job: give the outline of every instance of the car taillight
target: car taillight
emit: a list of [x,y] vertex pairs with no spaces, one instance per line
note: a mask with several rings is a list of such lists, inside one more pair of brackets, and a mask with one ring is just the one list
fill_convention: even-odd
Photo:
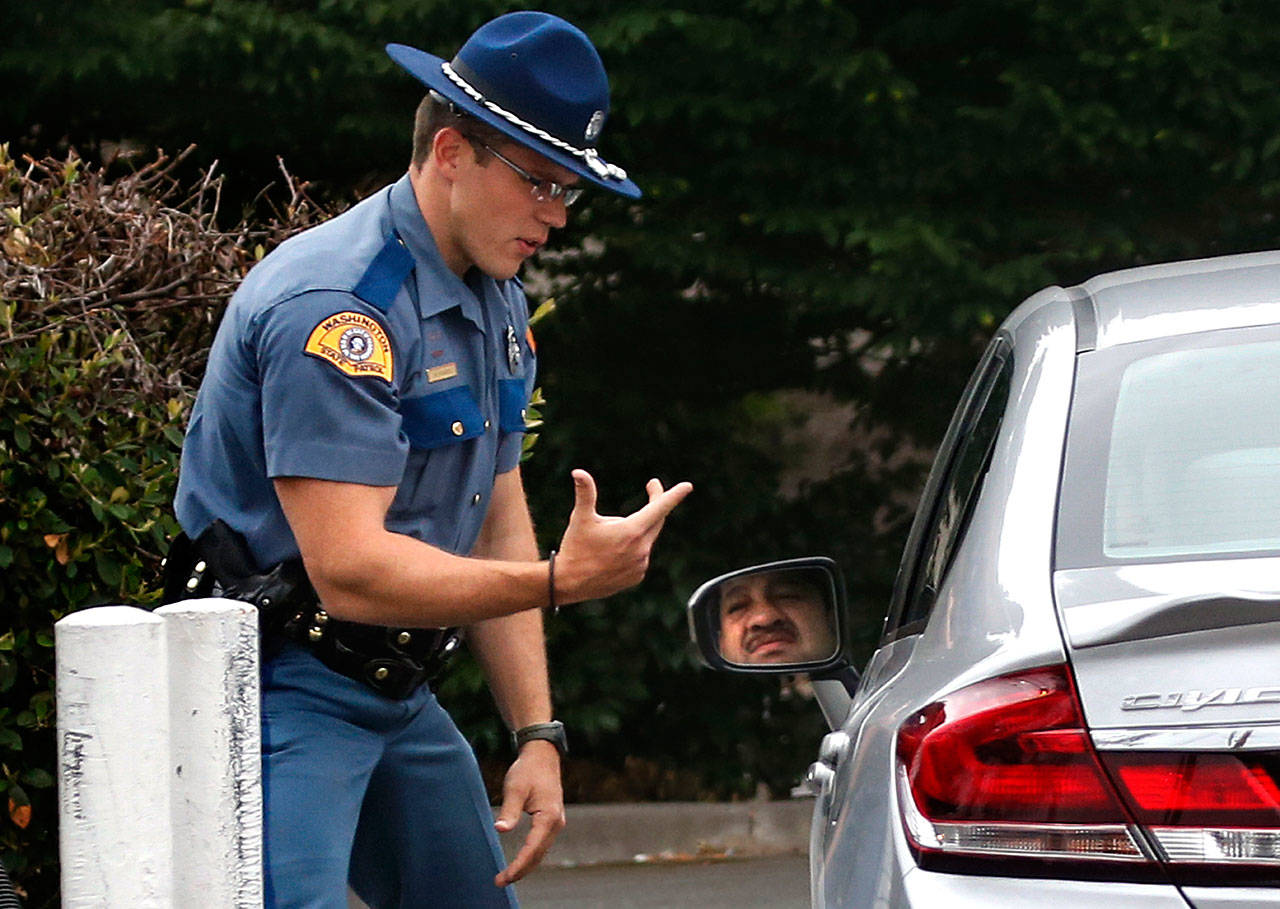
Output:
[[[1139,823],[1150,832],[1176,870],[1178,865],[1227,866],[1236,869],[1236,876],[1274,878],[1280,866],[1280,757],[1273,752],[1152,752],[1122,751],[1101,753],[1103,759]],[[1248,874],[1248,866],[1254,866],[1259,874]]]
[[1071,868],[1125,867],[1124,877],[1146,876],[1157,860],[1182,883],[1273,882],[1280,878],[1280,754],[1273,751],[1166,752],[1127,750],[1096,752],[1088,736],[1067,666],[1050,666],[984,681],[951,693],[911,715],[899,728],[897,738],[899,800],[905,829],[923,865],[935,858],[1019,857],[1053,865],[1056,873],[1071,874]]
[[984,681],[952,693],[913,714],[899,728],[897,739],[900,802],[905,827],[918,855],[1017,856],[1038,860],[1149,864],[1151,860],[1097,758],[1086,733],[1066,666],[1051,666]]

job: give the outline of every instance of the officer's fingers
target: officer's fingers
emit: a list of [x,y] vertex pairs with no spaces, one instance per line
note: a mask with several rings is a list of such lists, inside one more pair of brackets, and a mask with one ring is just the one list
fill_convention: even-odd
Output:
[[506,833],[515,828],[530,798],[530,787],[524,779],[518,775],[510,772],[504,781],[501,805],[494,823],[495,829],[501,833]]
[[681,482],[655,497],[647,504],[632,515],[631,519],[639,526],[642,533],[646,536],[656,535],[668,515],[692,490],[692,485],[687,482]]
[[524,795],[508,791],[504,793],[504,797],[497,817],[494,822],[495,828],[501,833],[506,833],[514,829],[519,820],[524,802]]
[[594,479],[585,469],[575,469],[571,473],[574,484],[575,498],[574,511],[589,515],[594,515],[597,503],[597,491]]
[[550,848],[555,838],[564,825],[563,815],[545,811],[532,812],[532,824],[524,843],[509,865],[495,877],[495,885],[501,887],[519,880],[540,863]]
[[688,482],[681,482],[652,498],[650,502],[631,516],[646,532],[655,527],[660,527],[662,523],[675,507],[692,492],[692,484]]
[[656,478],[652,478],[647,483],[645,488],[650,502],[654,501],[657,498],[663,493],[664,489],[661,482]]
[[496,887],[501,888],[518,881],[528,873],[537,863],[533,855],[533,851],[527,841],[512,860],[510,864],[495,876],[494,883]]

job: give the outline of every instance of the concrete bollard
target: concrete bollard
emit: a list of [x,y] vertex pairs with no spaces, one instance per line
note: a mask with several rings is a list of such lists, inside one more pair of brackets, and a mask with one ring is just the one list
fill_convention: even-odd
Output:
[[74,613],[55,624],[57,723],[60,810],[61,896],[64,909],[123,907],[169,909],[173,904],[170,791],[168,667],[164,620],[146,611],[126,606],[105,606]]
[[171,604],[152,613],[126,606],[99,607],[71,614],[55,625],[63,907],[184,909],[190,906],[259,907],[263,904],[259,673],[257,618],[252,606],[232,600],[210,599]]
[[263,905],[262,838],[262,795],[260,765],[260,702],[258,630],[256,608],[242,602],[222,599],[202,599],[167,605],[155,611],[165,621],[168,641],[172,784],[171,792],[175,906],[216,906],[231,909],[248,909]]

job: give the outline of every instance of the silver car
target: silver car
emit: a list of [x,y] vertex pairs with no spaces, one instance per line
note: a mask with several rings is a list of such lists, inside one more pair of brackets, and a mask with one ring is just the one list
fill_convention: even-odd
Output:
[[688,604],[692,633],[709,666],[744,673],[808,673],[830,728],[808,777],[817,796],[809,852],[814,907],[1219,907],[1280,906],[1280,251],[1139,268],[1103,275],[1074,288],[1051,287],[1028,298],[1000,327],[970,380],[937,455],[908,540],[877,650],[860,674],[850,665],[850,626],[839,569],[825,558],[791,560],[736,571],[703,584]]

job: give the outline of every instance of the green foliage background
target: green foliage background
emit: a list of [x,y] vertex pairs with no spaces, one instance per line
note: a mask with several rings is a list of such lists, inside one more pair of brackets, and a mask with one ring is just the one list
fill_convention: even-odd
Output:
[[[1262,0],[906,0],[893,4],[823,0],[640,0],[622,5],[563,0],[542,5],[580,24],[596,41],[614,83],[614,108],[601,148],[629,169],[648,194],[639,206],[592,194],[540,266],[558,305],[538,331],[546,427],[526,474],[543,545],[556,541],[573,500],[567,470],[583,465],[598,477],[604,509],[635,508],[646,478],[692,479],[697,491],[667,524],[649,581],[637,592],[563,613],[549,625],[557,701],[583,759],[569,790],[591,798],[631,780],[658,797],[751,795],[761,783],[782,795],[808,762],[822,728],[814,707],[768,683],[714,676],[697,668],[686,643],[680,602],[704,577],[758,560],[821,552],[839,560],[869,640],[874,636],[923,467],[984,338],[1018,301],[1046,284],[1073,284],[1118,266],[1276,247],[1275,197],[1280,186],[1280,25]],[[49,0],[0,11],[0,83],[14,87],[0,107],[0,133],[18,154],[76,147],[93,158],[130,148],[198,146],[191,169],[220,160],[226,220],[277,175],[276,154],[339,205],[399,175],[408,157],[409,119],[421,90],[380,52],[382,43],[400,40],[449,57],[474,27],[512,4],[431,0],[184,0]],[[166,519],[160,512],[179,417],[164,408],[107,418],[65,406],[66,371],[87,358],[63,337],[5,346],[0,423],[0,558],[4,572],[0,667],[42,665],[51,618],[95,600],[139,597]],[[51,809],[39,775],[50,714],[29,700],[49,688],[40,671],[0,668],[0,755],[8,785],[30,794],[35,818]],[[444,694],[483,755],[499,758],[504,740],[473,665],[459,666]],[[843,403],[855,438],[818,470],[803,469],[803,420],[815,402]],[[31,428],[36,383],[49,386],[51,438],[83,439],[47,453]],[[65,533],[75,557],[63,565],[43,537]],[[119,386],[97,383],[100,407],[119,406]],[[5,862],[22,861],[14,829],[4,828]]]

